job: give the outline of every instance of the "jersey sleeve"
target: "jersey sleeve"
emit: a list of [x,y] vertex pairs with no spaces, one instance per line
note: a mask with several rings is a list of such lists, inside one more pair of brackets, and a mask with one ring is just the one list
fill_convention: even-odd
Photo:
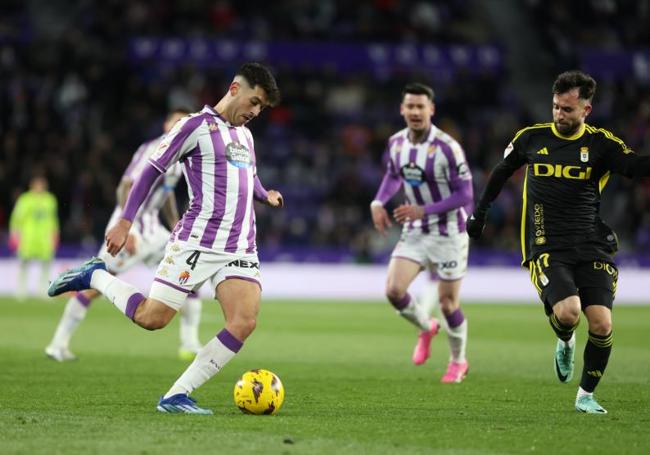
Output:
[[449,150],[442,149],[447,159],[447,177],[452,190],[461,186],[463,182],[472,180],[472,176],[463,150],[459,143],[455,141],[449,142]]
[[380,186],[374,199],[375,201],[379,201],[384,205],[399,191],[402,185],[402,180],[398,170],[390,153],[390,148],[387,148],[388,159],[386,163],[386,170]]
[[639,177],[650,177],[650,156],[646,155],[641,156],[637,154],[632,150],[620,139],[610,134],[605,136],[606,144],[604,158],[606,164],[606,168],[611,171],[630,178]]
[[528,136],[523,129],[513,139],[508,145],[505,150],[503,160],[495,166],[490,175],[488,181],[476,207],[475,213],[482,217],[487,213],[491,204],[499,194],[506,182],[514,172],[527,162],[525,147],[528,140]]
[[157,169],[160,173],[164,173],[168,170],[170,166],[179,161],[183,156],[196,147],[198,139],[198,131],[205,118],[201,115],[195,115],[186,117],[178,121],[165,137],[164,135],[157,149],[149,159],[149,163]]

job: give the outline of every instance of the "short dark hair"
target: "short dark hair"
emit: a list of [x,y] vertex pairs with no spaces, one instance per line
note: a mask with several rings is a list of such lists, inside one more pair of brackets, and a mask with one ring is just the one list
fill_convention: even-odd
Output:
[[591,101],[595,93],[597,84],[595,80],[590,75],[578,70],[574,70],[570,71],[564,72],[557,77],[553,85],[553,94],[561,94],[566,93],[576,88],[579,89],[579,98]]
[[259,63],[254,62],[250,62],[242,65],[238,70],[237,75],[241,76],[247,80],[251,87],[260,86],[265,92],[270,106],[276,106],[280,100],[280,93],[275,79],[270,70],[265,66]]
[[406,94],[425,95],[429,98],[430,101],[434,102],[434,93],[433,89],[429,86],[425,84],[415,82],[417,83],[410,83],[405,86],[402,92],[402,101]]

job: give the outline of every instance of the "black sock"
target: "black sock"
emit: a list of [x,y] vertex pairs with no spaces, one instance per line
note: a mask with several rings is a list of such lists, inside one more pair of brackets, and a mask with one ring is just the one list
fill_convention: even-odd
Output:
[[580,386],[584,390],[590,393],[594,391],[605,371],[612,348],[613,340],[611,331],[608,335],[598,335],[588,332],[588,340],[584,352],[584,364]]
[[574,331],[578,325],[570,326],[565,325],[557,319],[555,313],[552,313],[549,317],[549,321],[552,328],[555,332],[558,338],[566,342],[570,340],[572,336]]

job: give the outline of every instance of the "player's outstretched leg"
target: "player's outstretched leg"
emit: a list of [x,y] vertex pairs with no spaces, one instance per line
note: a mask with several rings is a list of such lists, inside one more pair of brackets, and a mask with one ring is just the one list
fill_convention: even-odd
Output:
[[415,365],[423,365],[430,356],[430,347],[432,339],[436,336],[439,330],[439,324],[436,318],[432,318],[430,322],[430,330],[425,330],[420,332],[412,357],[412,360]]
[[[157,409],[162,412],[168,412],[163,405],[167,405],[169,400],[183,400],[220,371],[240,350],[244,341],[255,329],[257,316],[259,309],[260,289],[258,284],[242,279],[226,279],[218,284],[216,290],[216,296],[222,308],[226,322],[226,327],[201,348],[194,360],[181,375],[160,401]],[[193,409],[182,406],[176,409],[180,412],[196,413]]]
[[[158,403],[157,410],[161,412],[167,412],[199,414],[212,414],[211,410],[198,407],[189,394],[219,372],[235,355],[241,348],[243,343],[234,337],[227,329],[223,329],[198,352],[195,359]],[[185,400],[190,399],[194,404],[192,408]]]
[[102,270],[106,271],[106,265],[101,259],[94,257],[79,266],[62,273],[51,283],[48,289],[48,296],[53,297],[71,291],[79,291],[91,288],[90,282],[93,273],[97,270]]

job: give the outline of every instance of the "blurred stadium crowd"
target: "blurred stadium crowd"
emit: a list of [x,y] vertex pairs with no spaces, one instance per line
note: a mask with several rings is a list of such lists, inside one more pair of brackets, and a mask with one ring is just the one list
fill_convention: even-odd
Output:
[[[34,172],[44,172],[59,202],[62,242],[96,246],[114,206],[117,181],[138,144],[160,133],[163,116],[169,108],[183,106],[198,110],[204,104],[214,104],[224,92],[236,65],[226,64],[206,67],[135,62],[127,57],[130,39],[142,36],[173,36],[239,40],[359,43],[385,42],[398,43],[470,44],[493,43],[508,49],[485,17],[479,0],[425,1],[370,0],[354,2],[338,0],[276,0],[271,7],[262,1],[80,1],[71,6],[61,0],[3,2],[0,10],[0,230],[5,236],[11,206]],[[262,180],[267,188],[276,188],[283,192],[288,207],[279,214],[258,206],[258,243],[266,250],[287,248],[336,251],[351,260],[372,261],[385,254],[393,244],[377,238],[369,221],[368,206],[383,176],[382,157],[386,139],[403,124],[399,114],[400,91],[407,81],[418,80],[432,84],[436,92],[437,114],[433,121],[463,143],[479,190],[516,130],[530,123],[551,120],[551,85],[557,71],[579,67],[583,47],[621,48],[650,46],[649,1],[583,0],[574,2],[527,0],[521,13],[535,25],[529,31],[548,45],[553,66],[540,69],[548,86],[548,113],[543,119],[530,112],[528,95],[517,91],[512,81],[516,61],[498,72],[456,70],[452,78],[411,68],[388,75],[357,71],[342,74],[332,69],[282,65],[275,67],[284,102],[252,123]],[[645,81],[632,77],[599,79],[599,87],[590,123],[612,130],[642,154],[650,143],[650,78]],[[650,183],[612,179],[603,206],[603,217],[618,231],[626,250],[650,251]],[[491,223],[480,246],[517,252],[521,175],[511,180],[491,212]]]

